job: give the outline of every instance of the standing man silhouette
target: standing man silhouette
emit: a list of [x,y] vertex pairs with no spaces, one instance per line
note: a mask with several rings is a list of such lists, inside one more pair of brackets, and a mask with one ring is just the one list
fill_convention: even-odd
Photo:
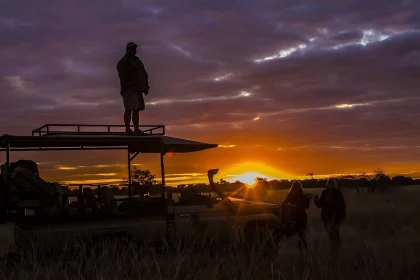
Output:
[[148,74],[141,60],[136,56],[137,50],[137,45],[130,41],[126,46],[126,54],[118,61],[117,68],[121,86],[120,93],[123,98],[123,102],[125,110],[124,117],[124,121],[127,134],[132,134],[133,132],[130,127],[131,118],[134,126],[134,133],[138,134],[142,133],[139,127],[139,111],[145,110],[145,103],[143,93],[147,96],[149,89]]
[[332,178],[327,180],[326,188],[322,192],[320,198],[317,194],[314,200],[317,207],[322,208],[321,217],[327,230],[329,235],[331,248],[333,253],[337,253],[341,246],[340,230],[340,226],[341,222],[345,219],[346,215],[346,205],[345,200],[343,194],[340,189],[338,189],[336,180]]

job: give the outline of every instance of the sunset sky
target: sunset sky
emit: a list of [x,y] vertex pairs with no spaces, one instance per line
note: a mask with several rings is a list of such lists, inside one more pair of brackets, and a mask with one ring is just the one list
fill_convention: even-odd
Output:
[[[234,180],[240,174],[251,172],[271,178],[299,178],[312,171],[317,176],[372,171],[379,167],[392,174],[405,174],[415,177],[420,175],[420,1],[409,0],[295,1],[288,0],[176,1],[57,0],[33,1],[14,0],[0,2],[0,71],[1,103],[0,133],[29,135],[32,129],[47,123],[123,124],[123,108],[116,68],[117,61],[124,55],[126,42],[133,41],[139,45],[138,54],[149,73],[150,92],[146,99],[146,111],[139,116],[142,124],[165,124],[167,135],[218,144],[219,148],[190,154],[166,156],[167,184],[186,182],[205,182],[207,169],[220,168],[218,179]],[[44,179],[70,182],[84,180],[119,181],[126,175],[126,152],[82,152],[12,153],[12,161],[22,158],[37,160]],[[140,155],[134,162],[138,168],[148,168],[159,174],[158,155]]]

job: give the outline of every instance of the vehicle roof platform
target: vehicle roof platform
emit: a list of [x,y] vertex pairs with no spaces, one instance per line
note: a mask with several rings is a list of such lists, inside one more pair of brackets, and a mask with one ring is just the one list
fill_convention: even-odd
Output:
[[[6,152],[6,166],[7,180],[6,185],[9,185],[9,178],[10,153],[13,151],[52,151],[81,150],[127,150],[128,184],[130,198],[132,194],[131,169],[131,163],[138,154],[143,153],[155,153],[160,154],[160,160],[162,180],[162,197],[164,196],[165,190],[164,156],[168,153],[187,153],[200,151],[218,147],[218,145],[167,136],[165,134],[165,125],[140,125],[141,134],[133,135],[126,135],[124,125],[62,124],[46,124],[32,131],[32,135],[25,136],[5,134],[0,137],[0,151]],[[2,192],[2,188],[0,188],[0,193]]]
[[219,145],[194,141],[186,139],[171,137],[165,135],[165,127],[162,125],[144,125],[139,127],[143,133],[138,135],[127,135],[125,132],[117,131],[125,128],[125,125],[95,125],[61,124],[48,124],[32,131],[32,135],[28,136],[22,136],[5,134],[0,137],[0,145],[3,150],[8,149],[12,151],[78,150],[102,150],[123,149],[127,150],[131,153],[160,153],[165,154],[169,152],[174,153],[186,153],[199,151],[217,147]]

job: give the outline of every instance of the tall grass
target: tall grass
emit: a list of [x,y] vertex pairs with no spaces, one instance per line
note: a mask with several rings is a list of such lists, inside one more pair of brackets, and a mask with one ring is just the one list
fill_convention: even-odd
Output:
[[[96,247],[80,244],[75,248],[67,247],[55,255],[48,255],[36,248],[18,263],[7,268],[3,267],[0,276],[5,279],[233,279],[404,279],[420,279],[420,223],[419,219],[420,209],[419,203],[420,191],[400,190],[396,192],[359,196],[350,192],[345,193],[348,209],[348,216],[341,229],[343,244],[338,256],[330,253],[328,239],[320,219],[318,210],[312,204],[309,210],[308,253],[300,253],[296,238],[286,239],[277,244],[269,237],[259,244],[249,245],[239,236],[237,240],[231,244],[209,244],[209,238],[201,238],[193,234],[185,240],[178,240],[171,244],[163,242],[160,246],[150,246],[134,244],[127,240],[105,241]],[[285,193],[272,193],[269,200],[280,202]]]

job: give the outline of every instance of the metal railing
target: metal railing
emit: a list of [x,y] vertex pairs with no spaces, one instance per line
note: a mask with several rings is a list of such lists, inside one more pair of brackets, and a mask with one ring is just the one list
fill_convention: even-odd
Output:
[[[104,125],[82,124],[46,124],[42,126],[33,130],[32,131],[32,136],[59,135],[126,135],[125,130],[125,125]],[[151,135],[165,135],[165,125],[139,125],[139,128],[143,133]]]

